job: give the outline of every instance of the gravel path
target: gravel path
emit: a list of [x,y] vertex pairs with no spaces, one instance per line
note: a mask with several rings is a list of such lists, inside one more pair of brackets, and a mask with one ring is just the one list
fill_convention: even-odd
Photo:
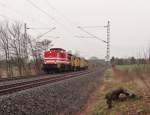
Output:
[[85,76],[85,75],[79,77],[73,78],[55,83],[42,86],[22,91],[9,95],[0,97],[0,115],[60,115],[58,114],[62,113],[65,115],[72,115],[76,112],[80,110],[83,106],[88,98],[90,94],[99,82],[100,78],[101,77],[99,77],[102,72],[98,71]]

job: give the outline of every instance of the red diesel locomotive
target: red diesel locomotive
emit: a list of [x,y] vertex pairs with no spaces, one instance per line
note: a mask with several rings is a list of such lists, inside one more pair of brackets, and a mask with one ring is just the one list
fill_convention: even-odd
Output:
[[44,72],[48,73],[53,72],[69,71],[74,71],[78,70],[85,69],[88,67],[88,63],[87,60],[86,60],[83,58],[78,57],[68,53],[63,49],[61,48],[52,48],[48,51],[45,51],[44,54],[44,61],[43,68]]

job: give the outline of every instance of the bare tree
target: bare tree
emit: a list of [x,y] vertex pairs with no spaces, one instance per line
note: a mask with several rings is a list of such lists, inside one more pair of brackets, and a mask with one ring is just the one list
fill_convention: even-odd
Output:
[[7,29],[7,26],[5,26],[9,24],[8,23],[5,25],[1,25],[0,30],[0,46],[2,50],[2,51],[4,54],[5,55],[6,69],[7,76],[13,76],[13,73],[12,68],[10,62],[10,38],[9,33]]
[[49,40],[45,39],[41,41],[32,40],[34,41],[32,43],[30,38],[29,42],[30,40],[30,44],[33,58],[34,63],[34,67],[37,74],[41,72],[42,68],[42,63],[43,63],[42,59],[43,57],[42,56],[44,51],[48,50],[52,45],[51,43],[53,43]]
[[49,49],[52,45],[50,40],[45,39],[41,41],[37,41],[33,39],[29,35],[25,34],[24,29],[21,23],[17,22],[16,22],[12,24],[8,23],[5,24],[0,26],[0,46],[2,50],[1,50],[0,54],[4,54],[5,58],[0,60],[5,60],[6,66],[7,76],[13,76],[14,68],[17,68],[17,70],[20,76],[22,76],[27,75],[31,73],[31,64],[29,60],[29,57],[31,57],[34,67],[34,68],[36,71],[36,73],[39,73],[41,71],[42,59],[42,55],[44,51]]
[[23,75],[23,70],[26,70],[25,66],[24,63],[25,65],[24,58],[25,60],[24,48],[25,50],[24,43],[25,45],[24,40],[24,34],[23,36],[21,29],[22,31],[22,25],[16,22],[17,23],[15,23],[10,26],[9,25],[7,26],[10,36],[10,40],[11,40],[10,44],[11,48],[11,52],[13,55],[13,57],[15,61],[19,71],[20,76],[21,75]]

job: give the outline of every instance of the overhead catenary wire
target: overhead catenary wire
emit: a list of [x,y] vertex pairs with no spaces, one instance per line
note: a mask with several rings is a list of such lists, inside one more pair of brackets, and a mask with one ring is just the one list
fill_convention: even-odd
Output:
[[54,27],[52,28],[46,32],[38,36],[37,39],[41,38],[42,37],[53,30],[57,29],[55,28],[57,27]]
[[67,21],[67,24],[68,22],[70,26],[73,26],[72,22],[64,15],[51,4],[49,0],[45,0],[47,1],[47,5],[53,10],[57,12],[56,13],[60,15],[62,17]]
[[[32,41],[36,42],[37,42],[37,39],[39,39],[47,34],[52,31],[56,29],[56,27],[54,27],[50,29],[44,33],[40,35],[35,38],[32,39]],[[31,40],[29,38],[30,42],[31,42]],[[29,29],[31,28],[26,28]]]
[[56,18],[54,18],[45,11],[39,7],[34,3],[30,0],[25,0],[32,5],[34,7],[46,15],[53,20],[57,22],[55,19]]
[[105,55],[106,61],[109,63],[107,63],[109,67],[110,55],[110,21],[108,21],[106,26],[93,26],[79,27],[81,26],[77,27],[84,32],[88,34],[94,38],[99,39],[98,37],[90,33],[83,28],[95,28],[99,27],[97,28],[102,27],[107,29],[107,41],[100,39],[102,42],[106,43],[107,48],[105,49],[107,49],[106,52],[106,57]]
[[77,35],[74,37],[81,38],[92,38],[94,37],[88,36],[77,36]]
[[82,28],[100,28],[104,27],[105,28],[107,26],[82,26]]
[[58,39],[58,38],[62,38],[59,36],[45,36],[45,37]]
[[[76,29],[76,25],[78,24],[75,24],[67,17],[61,12],[57,9],[55,8],[57,7],[55,7],[51,4],[49,0],[45,0],[47,4],[51,9],[55,11],[55,13],[56,13],[62,17],[62,18],[66,20],[66,21],[70,26],[71,27],[75,29]],[[74,29],[74,33],[72,34],[77,33]],[[78,34],[80,34],[79,32]]]
[[37,27],[29,27],[26,29],[38,30],[47,30],[51,28],[47,28]]
[[45,0],[45,1],[49,7],[53,10],[58,10],[48,1],[50,0]]
[[[84,32],[91,36],[91,38],[94,38],[101,41],[105,43],[107,43],[107,41],[106,41],[102,39],[101,39],[93,34],[90,33],[80,26],[76,27],[78,28]],[[81,36],[75,36],[77,37],[81,37],[85,38],[87,37]]]
[[[70,21],[70,19],[68,19],[68,17],[65,16],[62,12],[59,11],[56,7],[51,4],[49,0],[45,0],[47,6],[49,7],[50,9],[52,9],[53,11],[55,11],[55,14],[58,14],[60,17],[59,19],[62,21],[62,20],[66,20],[66,21],[70,25],[70,27],[76,29],[76,25],[74,23],[72,23],[72,21]],[[69,30],[73,36],[74,33],[76,33],[76,31],[73,30],[73,29],[70,30],[70,29]],[[70,31],[73,30],[74,32]],[[66,22],[64,21],[64,22]]]
[[[11,6],[10,6],[7,4],[0,1],[0,5],[3,7],[4,7],[10,11],[13,12],[19,16],[21,16],[21,17],[26,15],[21,14],[23,13],[15,9]],[[29,18],[35,21],[36,21],[35,18],[34,18],[30,16],[26,16]],[[7,19],[14,21],[18,21],[17,20],[10,18]],[[38,20],[38,22],[44,23],[42,21]],[[25,23],[24,20],[23,23]],[[7,15],[7,17],[8,17],[8,16]]]
[[38,6],[33,2],[30,0],[26,0],[27,2],[37,9],[41,12],[45,14],[46,15],[57,24],[58,23],[62,28],[63,26],[63,29],[67,30],[68,33],[68,30],[63,24],[58,21],[52,16],[44,10]]

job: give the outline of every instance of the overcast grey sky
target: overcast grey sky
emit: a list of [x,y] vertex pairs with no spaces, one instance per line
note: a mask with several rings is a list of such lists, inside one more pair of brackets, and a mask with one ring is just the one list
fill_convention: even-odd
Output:
[[[61,47],[74,52],[80,52],[80,55],[85,57],[96,56],[100,58],[104,58],[106,53],[106,45],[100,41],[93,38],[77,38],[74,36],[89,36],[77,29],[77,26],[103,26],[107,24],[107,20],[110,20],[111,24],[111,56],[127,57],[130,56],[136,56],[140,49],[147,48],[150,43],[150,1],[148,0],[0,0],[0,21],[4,21],[4,19],[11,20],[11,21],[16,20],[27,23],[28,27],[36,27],[49,28],[56,27],[57,29],[46,35],[42,39],[47,38],[53,40],[54,47]],[[95,29],[85,29],[94,34],[100,38],[106,40],[106,30],[102,28]],[[35,37],[49,30],[28,30],[28,33]],[[31,1],[47,13],[48,15],[45,14],[33,6],[30,1]],[[59,36],[59,39],[49,38],[49,36]]]

